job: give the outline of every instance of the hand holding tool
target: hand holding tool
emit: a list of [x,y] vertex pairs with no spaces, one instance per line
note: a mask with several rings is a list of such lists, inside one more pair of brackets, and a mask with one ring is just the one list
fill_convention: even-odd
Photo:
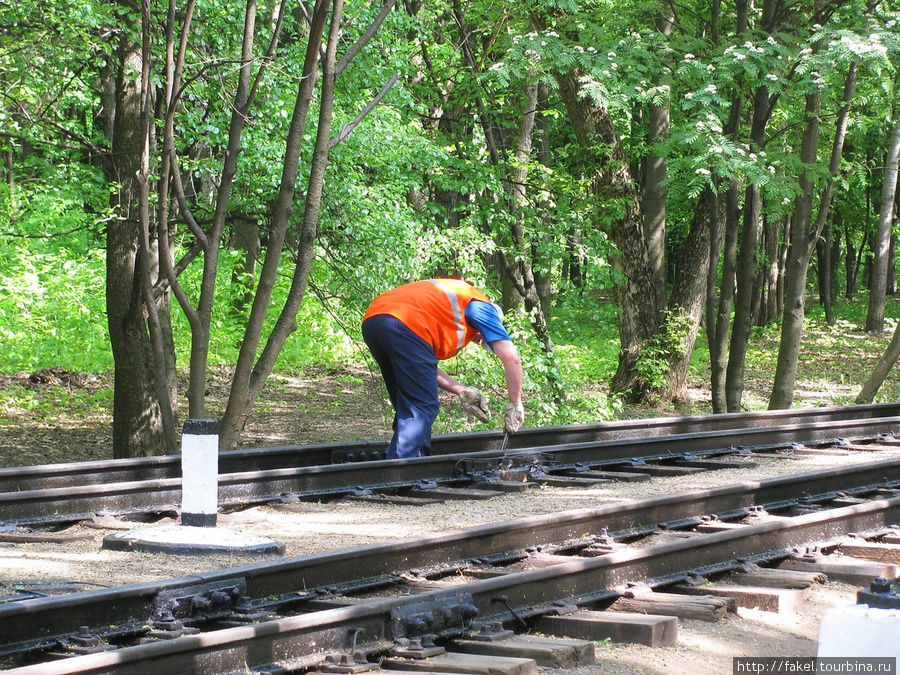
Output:
[[514,433],[518,431],[524,421],[525,411],[522,403],[514,404],[509,402],[506,407],[504,422],[504,428],[507,433]]

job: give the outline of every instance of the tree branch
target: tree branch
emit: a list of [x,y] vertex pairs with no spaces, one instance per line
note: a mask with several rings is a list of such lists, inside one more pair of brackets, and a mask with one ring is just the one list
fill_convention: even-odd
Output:
[[378,30],[396,3],[396,0],[387,0],[378,15],[369,27],[337,64],[335,68],[335,75],[339,77],[343,70],[368,43]]
[[401,75],[399,72],[394,74],[388,82],[370,104],[367,105],[357,116],[354,120],[344,126],[336,137],[330,141],[329,150],[333,148],[348,137],[359,123],[377,106],[399,79]]

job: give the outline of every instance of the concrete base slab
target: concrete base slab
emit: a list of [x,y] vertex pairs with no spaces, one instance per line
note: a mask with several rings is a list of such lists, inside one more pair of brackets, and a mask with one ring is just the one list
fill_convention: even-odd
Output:
[[678,619],[673,616],[652,615],[622,612],[579,611],[568,615],[543,617],[537,624],[538,630],[554,635],[597,641],[610,640],[616,643],[640,644],[655,648],[667,646],[677,643],[678,629]]
[[284,545],[278,542],[254,535],[235,532],[226,528],[185,526],[176,524],[138,528],[110,535],[104,538],[102,547],[109,550],[144,552],[154,552],[185,555],[283,555],[285,551]]
[[538,664],[532,659],[508,657],[475,655],[458,653],[450,653],[432,658],[419,660],[388,658],[381,661],[382,670],[397,670],[421,672],[433,675],[440,673],[447,673],[481,675],[538,675]]
[[535,636],[518,636],[514,635],[498,641],[454,640],[450,649],[470,654],[477,654],[489,656],[502,656],[532,659],[541,667],[556,668],[571,668],[581,666],[592,665],[596,663],[594,647],[591,642],[583,640],[572,640]]
[[900,610],[871,608],[866,605],[852,605],[854,606],[832,608],[826,611],[821,621],[817,656],[821,658],[828,657],[875,657],[900,659],[900,642],[897,638],[900,633]]

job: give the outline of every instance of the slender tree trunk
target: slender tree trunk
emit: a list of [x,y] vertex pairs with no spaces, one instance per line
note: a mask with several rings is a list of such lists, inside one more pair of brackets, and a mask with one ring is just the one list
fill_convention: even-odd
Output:
[[[891,297],[897,294],[896,264],[896,246],[897,240],[896,236],[892,231],[890,239],[890,244],[888,258],[886,286],[886,294]],[[895,202],[895,217],[897,212],[897,206]]]
[[872,271],[866,327],[866,332],[881,332],[884,327],[887,275],[887,268],[889,256],[890,237],[892,229],[900,159],[900,106],[898,106],[897,118],[886,155],[883,178],[879,220],[873,248],[875,254]]
[[231,309],[234,317],[239,319],[243,318],[252,302],[257,266],[261,252],[261,243],[258,223],[248,217],[238,217],[235,221],[233,247],[240,252],[240,257],[233,269],[231,282],[233,288],[237,289]]
[[852,239],[850,228],[845,228],[845,245],[846,249],[845,262],[845,274],[846,278],[845,297],[851,300],[855,298],[859,291],[859,275],[861,267],[861,257],[866,245],[866,235],[864,235],[863,242],[859,249],[856,248]]
[[561,272],[562,279],[570,283],[573,288],[579,289],[583,287],[582,268],[581,262],[578,251],[581,242],[581,238],[578,231],[574,228],[570,228],[566,236],[565,255]]
[[[725,204],[725,224],[722,257],[722,276],[718,304],[715,304],[715,291],[714,286],[716,270],[712,264],[718,257],[718,248],[711,251],[710,287],[707,292],[710,299],[707,314],[715,330],[707,331],[711,360],[711,403],[715,413],[727,412],[726,387],[729,335],[734,294],[740,212],[739,205],[739,184],[732,178],[726,191]],[[740,78],[732,91],[729,119],[724,131],[728,137],[737,140],[742,114],[743,99],[742,92],[743,86]],[[736,0],[736,35],[741,36],[749,29],[748,0]],[[712,36],[715,43],[719,42],[721,0],[714,0],[712,10]],[[711,247],[718,238],[711,236]]]
[[[788,256],[785,284],[785,299],[780,346],[774,382],[768,409],[789,408],[792,401],[805,312],[805,289],[810,247],[810,233],[815,184],[808,171],[803,171],[800,176],[799,182],[802,193],[798,198],[792,220],[791,245]],[[806,111],[806,125],[801,146],[801,162],[806,166],[815,166],[819,134],[819,109],[820,95],[817,91],[807,96]]]
[[[191,327],[190,381],[188,390],[189,416],[196,419],[205,415],[208,371],[209,347],[220,247],[237,167],[241,139],[246,123],[252,98],[251,93],[251,69],[253,65],[253,49],[258,6],[256,0],[247,0],[242,44],[241,63],[232,111],[227,148],[217,192],[212,226],[202,239],[204,252],[203,261],[203,273],[199,300],[195,311],[186,309]],[[189,306],[182,302],[183,309]]]
[[[746,187],[739,255],[736,271],[736,289],[733,322],[726,373],[725,396],[728,412],[740,411],[743,391],[745,361],[751,325],[752,299],[761,223],[761,199],[759,186],[751,184]],[[765,149],[766,128],[772,112],[773,96],[765,86],[760,86],[754,91],[749,140],[750,146],[755,153]],[[777,1],[773,0],[764,0],[761,8],[760,29],[766,33],[772,33],[775,29]],[[738,7],[738,26],[739,34],[748,27],[746,14],[747,3],[740,3]]]
[[752,320],[751,311],[752,307],[753,287],[758,256],[758,247],[761,224],[761,201],[758,186],[751,186],[746,189],[740,243],[740,250],[735,277],[736,281],[735,307],[726,373],[725,397],[728,412],[737,412],[741,410],[744,379],[745,361]]
[[[538,99],[538,86],[536,82],[527,82],[524,89],[524,109],[515,144],[515,159],[507,188],[513,220],[510,233],[516,249],[524,261],[514,269],[503,252],[504,268],[509,278],[522,298],[527,312],[532,316],[531,324],[540,342],[546,355],[553,357],[555,350],[549,331],[548,316],[545,312],[538,290],[536,277],[526,248],[525,227],[520,210],[525,202],[529,160],[532,150]],[[556,396],[559,401],[565,398],[565,393],[561,383],[552,377]]]
[[[248,319],[229,398],[220,429],[220,448],[227,451],[234,448],[246,422],[249,407],[256,398],[254,384],[260,385],[259,376],[268,374],[265,369],[256,371],[257,353],[269,305],[279,274],[279,266],[290,216],[293,211],[293,202],[306,121],[317,82],[317,67],[322,35],[331,5],[331,0],[319,0],[313,14],[302,77],[300,81],[287,141],[281,184],[272,219],[264,263],[260,275],[260,279]],[[296,326],[295,317],[287,317],[283,314],[276,329],[285,339]],[[316,236],[314,231],[301,235],[301,245],[311,236]],[[324,115],[330,115],[330,101],[325,101]],[[310,183],[314,180],[311,170]]]
[[[854,63],[845,80],[843,104],[838,116],[829,167],[830,175],[821,198],[816,222],[812,225],[812,211],[815,194],[815,184],[809,172],[802,172],[799,183],[802,191],[792,220],[791,243],[785,277],[785,288],[781,338],[772,393],[769,402],[769,410],[789,408],[793,400],[805,311],[805,299],[806,281],[809,262],[820,233],[825,226],[830,208],[834,181],[839,170],[851,103],[855,92],[857,67]],[[820,95],[817,91],[807,96],[806,113],[806,126],[801,143],[801,162],[806,166],[814,166],[816,162],[819,136],[819,117]]]
[[735,285],[738,235],[740,218],[739,195],[739,188],[736,182],[732,179],[726,192],[725,217],[725,233],[724,238],[721,289],[715,316],[715,340],[711,348],[711,385],[713,412],[724,413],[728,411],[726,396],[726,376],[728,355],[729,332]]
[[[545,83],[539,83],[536,121],[538,144],[538,161],[545,166],[550,166],[550,125],[546,113],[549,107],[549,86]],[[535,283],[541,307],[541,311],[548,322],[551,316],[552,306],[553,280],[553,269],[545,269],[547,263],[540,259],[536,247],[532,245],[532,264],[534,271]],[[553,240],[548,234],[541,237],[541,242],[548,242]],[[549,225],[550,216],[544,215],[542,225]],[[548,204],[542,204],[542,210],[551,211]]]
[[764,239],[763,237],[764,264],[760,271],[761,277],[759,287],[761,298],[759,312],[757,316],[757,325],[766,326],[772,323],[777,318],[778,298],[778,283],[780,272],[780,262],[779,258],[780,244],[781,221],[765,218],[763,225]]
[[817,255],[817,276],[820,302],[823,307],[828,325],[834,325],[834,318],[832,298],[832,280],[834,269],[832,261],[833,245],[832,229],[829,222],[826,227],[816,245]]
[[891,340],[883,355],[878,360],[872,372],[862,388],[855,401],[858,404],[868,404],[873,402],[875,396],[895,363],[900,355],[900,325],[899,323],[894,332]]

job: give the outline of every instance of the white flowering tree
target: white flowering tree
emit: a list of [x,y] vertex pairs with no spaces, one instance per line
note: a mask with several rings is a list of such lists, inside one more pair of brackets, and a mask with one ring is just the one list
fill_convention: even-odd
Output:
[[[670,14],[666,4],[655,8],[618,1],[613,12],[596,3],[535,2],[531,11],[543,20],[520,53],[539,53],[542,73],[555,79],[577,137],[591,121],[593,134],[580,137],[586,163],[593,160],[592,189],[595,225],[608,233],[619,251],[620,366],[613,388],[679,397],[705,303],[711,358],[714,409],[720,412],[742,409],[744,365],[753,325],[781,318],[784,331],[771,407],[790,405],[804,315],[803,299],[811,256],[829,217],[835,185],[840,183],[841,149],[852,103],[857,64],[870,64],[870,81],[890,66],[892,22],[883,20],[879,3],[800,3],[787,8],[772,0],[754,6],[743,0],[732,5],[696,3]],[[664,270],[667,295],[659,299],[659,272]],[[608,114],[610,133],[598,134],[600,119]],[[662,236],[667,241],[662,255],[657,244]],[[647,288],[647,273],[657,281]]]

